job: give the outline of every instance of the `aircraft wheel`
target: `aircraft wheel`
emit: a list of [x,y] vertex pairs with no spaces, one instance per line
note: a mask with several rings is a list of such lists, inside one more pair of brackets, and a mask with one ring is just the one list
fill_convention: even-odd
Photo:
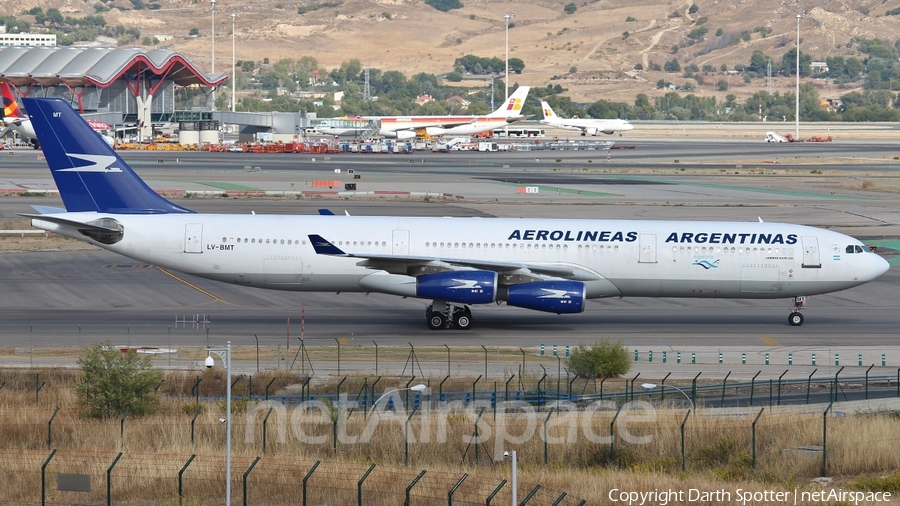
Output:
[[455,327],[461,330],[469,330],[472,326],[473,322],[472,317],[470,312],[465,311],[460,314],[456,316],[454,323]]
[[788,320],[791,326],[800,326],[804,323],[804,318],[802,314],[798,312],[790,313]]
[[446,327],[447,319],[442,313],[438,312],[430,312],[426,317],[427,322],[429,329],[434,330],[441,330]]

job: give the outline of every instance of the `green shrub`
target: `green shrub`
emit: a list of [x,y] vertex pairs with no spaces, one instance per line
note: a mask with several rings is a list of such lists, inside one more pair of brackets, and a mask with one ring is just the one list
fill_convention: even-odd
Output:
[[153,414],[156,410],[159,402],[155,389],[162,380],[161,372],[153,368],[149,356],[135,353],[123,353],[109,342],[94,344],[84,349],[78,363],[82,375],[76,388],[82,413],[86,417],[105,418],[121,416],[127,409],[129,414],[137,416]]
[[620,342],[614,344],[605,339],[588,347],[583,344],[576,347],[567,361],[568,368],[582,376],[588,377],[611,376],[621,376],[630,370],[631,362],[624,344]]

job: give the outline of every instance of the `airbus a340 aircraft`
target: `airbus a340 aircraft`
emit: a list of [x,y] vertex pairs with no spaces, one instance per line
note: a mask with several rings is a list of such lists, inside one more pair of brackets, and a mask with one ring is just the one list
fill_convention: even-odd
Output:
[[521,111],[530,90],[530,86],[520,86],[499,108],[485,116],[417,116],[395,117],[364,117],[368,120],[379,120],[381,125],[378,133],[386,138],[413,139],[418,135],[425,134],[432,136],[468,136],[497,129],[515,121],[523,119]]
[[471,328],[473,320],[468,305],[497,303],[554,313],[582,313],[587,299],[607,297],[667,297],[767,299],[786,298],[793,301],[788,323],[800,326],[804,320],[800,310],[807,296],[843,290],[871,281],[887,271],[888,263],[856,239],[836,232],[798,225],[755,222],[718,222],[546,219],[237,215],[197,214],[160,197],[61,99],[24,99],[66,209],[37,208],[42,214],[30,216],[35,227],[78,239],[143,262],[222,282],[282,290],[342,292],[373,292],[433,300],[425,315],[430,329]]
[[546,101],[541,101],[543,116],[542,124],[559,128],[576,130],[580,130],[582,136],[588,135],[595,136],[599,133],[603,133],[609,135],[619,132],[628,131],[634,128],[630,122],[619,119],[600,119],[578,118],[565,119],[558,116]]

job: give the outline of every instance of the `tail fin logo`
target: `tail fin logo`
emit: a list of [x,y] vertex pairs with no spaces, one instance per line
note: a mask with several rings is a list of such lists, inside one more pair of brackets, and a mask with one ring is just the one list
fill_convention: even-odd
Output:
[[14,94],[8,82],[3,82],[0,86],[2,89],[3,113],[3,117],[9,117],[14,118],[23,116],[19,108]]
[[547,108],[545,109],[544,110],[544,116],[548,118],[551,117],[553,117],[553,113],[551,109]]
[[514,99],[510,99],[507,108],[508,111],[517,111],[521,110],[522,106],[522,99],[516,98]]
[[65,169],[58,169],[57,172],[102,173],[121,173],[123,169],[116,167],[109,167],[117,161],[116,156],[100,155],[78,154],[70,154],[65,154],[71,159],[81,160],[89,162],[91,164]]

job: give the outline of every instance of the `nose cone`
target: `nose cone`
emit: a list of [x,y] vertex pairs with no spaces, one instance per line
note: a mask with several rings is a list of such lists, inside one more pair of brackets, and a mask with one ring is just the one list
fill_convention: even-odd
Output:
[[873,280],[881,276],[889,270],[890,266],[889,262],[882,257],[876,254],[871,254],[867,263],[868,271],[867,281]]
[[629,122],[625,121],[622,129],[624,131],[629,131],[634,129],[634,126]]

